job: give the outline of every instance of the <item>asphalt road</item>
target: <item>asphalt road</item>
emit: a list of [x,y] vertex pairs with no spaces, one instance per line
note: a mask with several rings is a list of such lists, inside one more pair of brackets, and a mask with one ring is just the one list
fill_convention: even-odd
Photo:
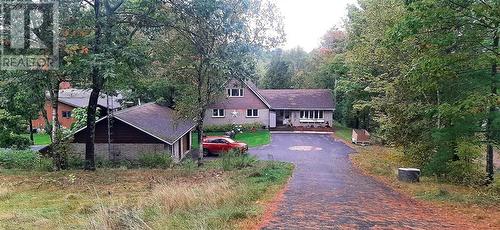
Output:
[[348,156],[353,151],[343,143],[334,141],[329,135],[309,134],[273,134],[271,144],[266,146],[251,149],[250,153],[256,155],[261,159],[284,161],[294,163],[296,167],[290,182],[287,187],[282,200],[273,216],[264,229],[370,229],[374,228],[391,229],[431,229],[458,228],[452,223],[443,223],[443,214],[423,206],[413,200],[403,196],[390,188],[361,173],[352,166]]

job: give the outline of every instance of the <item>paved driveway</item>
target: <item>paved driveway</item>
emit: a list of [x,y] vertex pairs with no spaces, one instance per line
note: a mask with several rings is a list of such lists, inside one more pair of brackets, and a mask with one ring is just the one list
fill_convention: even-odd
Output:
[[352,228],[363,229],[374,228],[391,229],[395,228],[416,229],[454,228],[453,224],[446,224],[442,222],[443,214],[428,209],[410,199],[404,197],[382,184],[375,181],[371,178],[361,174],[355,169],[351,165],[348,155],[352,150],[341,142],[335,142],[329,135],[307,134],[273,134],[271,145],[251,149],[250,153],[257,155],[261,159],[272,159],[294,163],[296,167],[292,178],[274,216],[264,229],[323,229]]

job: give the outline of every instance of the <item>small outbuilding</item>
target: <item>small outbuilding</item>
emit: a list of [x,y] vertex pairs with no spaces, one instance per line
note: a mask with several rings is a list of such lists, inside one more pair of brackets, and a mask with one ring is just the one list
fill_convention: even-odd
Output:
[[[179,161],[191,151],[191,142],[192,132],[196,125],[193,121],[189,120],[178,119],[175,114],[175,111],[167,107],[153,103],[150,103],[133,107],[116,112],[110,116],[110,131],[108,136],[108,117],[103,117],[96,122],[95,135],[95,150],[96,158],[108,160],[136,160],[143,154],[160,153],[171,154],[173,159]],[[85,133],[87,128],[83,128],[74,133],[72,143],[73,152],[84,155],[86,138]]]
[[357,144],[365,145],[370,144],[370,135],[368,131],[364,129],[353,129],[352,132],[352,143]]

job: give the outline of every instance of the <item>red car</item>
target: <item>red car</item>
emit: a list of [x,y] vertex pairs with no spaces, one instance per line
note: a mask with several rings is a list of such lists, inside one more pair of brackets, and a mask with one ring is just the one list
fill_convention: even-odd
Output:
[[235,141],[230,138],[219,136],[208,136],[203,138],[203,147],[204,155],[215,154],[227,152],[233,149],[236,149],[243,153],[247,151],[248,150],[248,146],[247,144]]

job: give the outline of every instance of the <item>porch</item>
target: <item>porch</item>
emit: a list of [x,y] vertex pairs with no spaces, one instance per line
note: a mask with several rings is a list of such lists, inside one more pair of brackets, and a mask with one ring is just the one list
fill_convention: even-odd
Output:
[[269,126],[270,130],[281,131],[332,131],[331,127],[333,119],[333,110],[323,110],[319,109],[313,110],[294,110],[281,109],[277,110],[270,110],[270,124]]

